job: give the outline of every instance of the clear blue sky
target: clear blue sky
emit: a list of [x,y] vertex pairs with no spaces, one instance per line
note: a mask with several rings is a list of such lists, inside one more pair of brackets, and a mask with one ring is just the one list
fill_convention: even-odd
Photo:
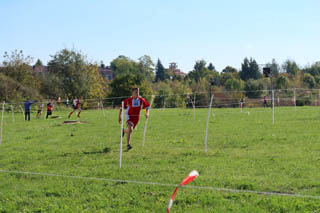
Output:
[[280,63],[289,58],[295,60],[301,66],[320,60],[320,0],[314,0],[218,0],[120,0],[116,1],[100,0],[0,0],[0,61],[4,52],[16,49],[21,49],[27,54],[46,62],[60,49],[74,47],[87,55],[90,60],[97,61],[103,60],[107,64],[119,55],[125,55],[135,60],[143,55],[150,55],[155,62],[159,57],[166,68],[169,62],[175,61],[184,72],[191,71],[196,60],[203,59],[214,64],[219,71],[228,65],[240,68],[243,57],[252,57],[262,64],[274,58]]

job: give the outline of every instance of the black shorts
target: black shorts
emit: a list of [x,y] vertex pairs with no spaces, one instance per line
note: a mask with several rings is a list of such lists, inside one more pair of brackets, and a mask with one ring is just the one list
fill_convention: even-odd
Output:
[[42,111],[43,110],[38,110],[38,113],[41,113]]
[[73,109],[76,110],[77,108],[77,106],[75,105],[73,105]]
[[47,115],[52,115],[52,111],[47,111]]

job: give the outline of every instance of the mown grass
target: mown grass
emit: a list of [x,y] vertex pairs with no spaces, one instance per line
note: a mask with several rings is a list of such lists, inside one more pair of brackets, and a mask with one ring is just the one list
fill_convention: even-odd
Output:
[[[303,107],[296,110],[292,108],[275,108],[275,125],[272,125],[272,110],[262,108],[246,109],[241,113],[239,109],[212,109],[209,125],[208,144],[208,152],[204,153],[204,143],[207,109],[197,109],[195,121],[192,109],[156,109],[151,111],[145,144],[142,148],[142,139],[145,119],[142,117],[132,139],[133,150],[125,152],[125,142],[121,169],[119,169],[120,126],[117,122],[118,110],[92,110],[84,111],[80,120],[88,123],[73,125],[60,125],[67,117],[67,111],[53,112],[62,118],[33,120],[29,122],[23,121],[21,113],[16,113],[14,124],[9,112],[5,113],[3,135],[3,142],[0,148],[0,170],[56,174],[65,176],[49,176],[0,172],[0,212],[164,212],[174,187],[168,186],[141,184],[76,178],[77,176],[150,182],[169,184],[178,184],[190,171],[197,169],[201,175],[189,185],[231,189],[294,194],[313,196],[320,196],[320,146],[319,139],[320,113],[317,107]],[[181,188],[172,208],[172,212],[320,212],[320,199],[311,198],[219,191],[205,188]]]

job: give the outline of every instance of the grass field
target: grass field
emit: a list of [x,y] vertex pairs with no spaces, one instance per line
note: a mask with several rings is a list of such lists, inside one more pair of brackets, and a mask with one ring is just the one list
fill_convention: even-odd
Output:
[[[239,109],[212,109],[209,125],[208,142],[208,152],[204,153],[204,143],[207,109],[197,109],[195,121],[192,109],[157,109],[151,110],[145,146],[141,147],[145,120],[143,116],[132,139],[133,150],[126,152],[124,148],[121,170],[119,167],[120,127],[117,122],[118,110],[105,110],[105,117],[101,110],[92,110],[84,111],[80,120],[88,123],[72,125],[60,125],[67,117],[67,111],[53,112],[63,118],[56,119],[23,121],[21,113],[16,113],[14,124],[10,112],[5,113],[2,144],[0,148],[0,212],[165,212],[170,197],[174,189],[174,184],[178,184],[191,170],[198,169],[200,176],[189,187],[180,189],[172,208],[172,212],[320,212],[320,145],[319,140],[320,108],[312,107],[301,107],[296,110],[292,108],[275,108],[275,125],[272,125],[271,109],[245,109],[241,114]],[[272,196],[249,192],[273,192]],[[137,183],[122,181],[113,181],[107,179],[140,181]],[[245,190],[242,192],[220,190],[222,188],[226,189]],[[141,182],[163,183],[169,185],[155,185]],[[280,196],[284,193],[304,196]],[[42,174],[26,174],[29,172]]]

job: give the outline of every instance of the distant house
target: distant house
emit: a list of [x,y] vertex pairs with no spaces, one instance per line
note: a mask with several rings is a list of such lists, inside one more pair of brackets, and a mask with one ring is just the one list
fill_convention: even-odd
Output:
[[176,62],[173,62],[169,63],[169,69],[172,70],[175,75],[184,77],[184,76],[188,75],[187,74],[183,72],[179,69],[178,70],[178,66]]
[[99,67],[99,73],[107,80],[113,80],[114,78],[114,72],[109,68],[111,67],[106,66],[108,67]]
[[33,68],[33,72],[36,74],[47,74],[48,72],[48,67],[46,66],[41,65],[37,65],[32,67]]

